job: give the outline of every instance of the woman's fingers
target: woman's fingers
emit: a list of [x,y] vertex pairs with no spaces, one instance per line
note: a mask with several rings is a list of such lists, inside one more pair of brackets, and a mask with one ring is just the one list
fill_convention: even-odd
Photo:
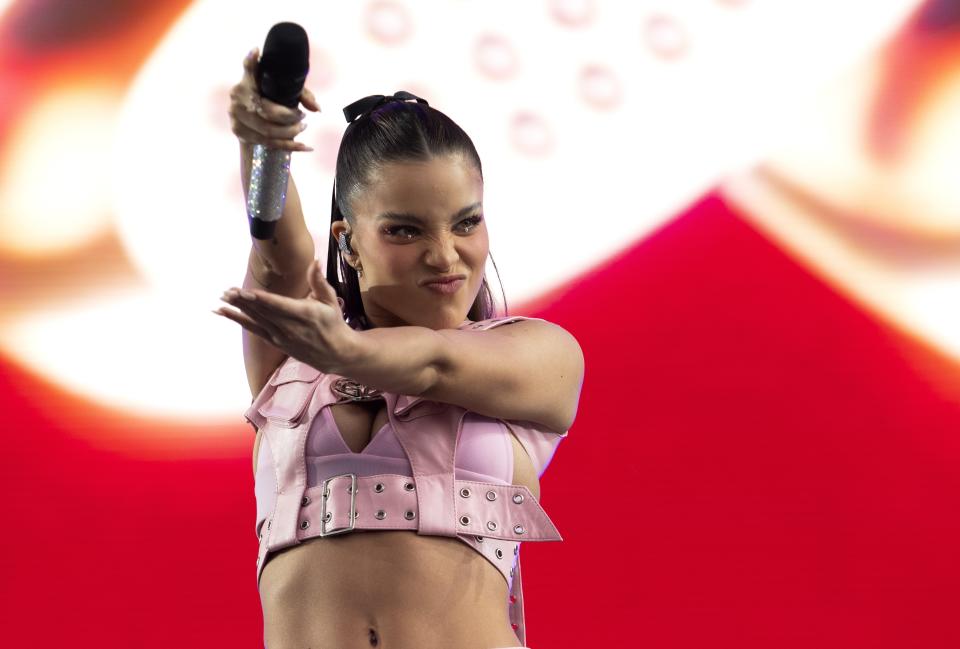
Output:
[[[298,135],[305,129],[306,125],[303,121],[305,114],[299,107],[291,108],[262,97],[257,90],[255,78],[259,57],[259,48],[253,48],[244,59],[244,78],[231,88],[230,96],[231,102],[228,112],[231,120],[231,129],[241,141],[263,144],[271,147],[296,151],[312,151],[313,149],[293,140]],[[309,110],[318,111],[321,110],[312,92],[305,88],[301,94],[301,101]]]
[[301,121],[305,117],[305,113],[298,108],[291,108],[274,102],[259,95],[254,85],[246,82],[240,82],[232,87],[230,91],[231,104],[228,111],[233,112],[247,111],[245,112],[258,115],[268,122],[283,125],[291,125]]
[[287,139],[291,139],[302,133],[307,124],[299,121],[292,124],[276,124],[266,119],[255,113],[246,110],[241,107],[237,107],[237,109],[231,111],[231,117],[235,118],[238,122],[266,138]]
[[260,97],[261,112],[257,113],[269,121],[281,124],[294,124],[302,120],[305,115],[302,111],[297,108],[290,108],[281,104],[276,103],[264,97]]
[[[261,110],[256,112],[269,121],[281,124],[294,124],[305,116],[301,110],[282,105],[260,96],[256,84],[256,71],[259,59],[259,53],[258,48],[254,48],[248,54],[243,61],[244,71],[244,79],[234,87],[239,91],[245,90],[256,96],[255,101]],[[311,110],[320,110],[311,92],[311,104],[317,108]]]
[[231,128],[233,132],[241,141],[256,144],[263,144],[271,148],[288,150],[293,151],[313,151],[313,148],[307,146],[300,142],[290,139],[269,138],[238,121],[232,119]]
[[320,112],[321,109],[313,93],[308,88],[304,87],[301,94],[300,99],[301,103],[310,110],[316,112]]
[[258,47],[254,47],[246,56],[243,61],[244,77],[249,76],[250,79],[255,79],[255,75],[259,59],[259,51]]
[[240,311],[221,307],[213,312],[236,322],[252,333],[272,343],[275,343],[276,338],[266,329],[258,324],[252,319],[244,314]]
[[317,300],[334,307],[339,307],[336,291],[323,275],[322,271],[322,267],[319,260],[314,259],[309,267],[307,271],[307,279],[313,294]]

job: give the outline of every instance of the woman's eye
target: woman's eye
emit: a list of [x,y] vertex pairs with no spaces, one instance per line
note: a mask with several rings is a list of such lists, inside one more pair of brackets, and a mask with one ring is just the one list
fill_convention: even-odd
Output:
[[471,231],[482,221],[482,216],[477,215],[464,220],[461,223],[469,224],[471,226],[467,231]]
[[[411,238],[412,235],[407,235],[406,231],[414,234],[419,231],[414,226],[392,226],[384,229],[384,232],[390,236],[399,236],[404,239]],[[466,224],[465,231],[472,232],[482,220],[482,215],[477,215],[463,220],[457,225],[462,225]]]
[[[389,227],[384,230],[388,235],[393,236],[397,236],[398,232],[405,230],[416,231],[416,228],[408,226],[395,226],[393,227]],[[405,236],[401,238],[409,238]]]

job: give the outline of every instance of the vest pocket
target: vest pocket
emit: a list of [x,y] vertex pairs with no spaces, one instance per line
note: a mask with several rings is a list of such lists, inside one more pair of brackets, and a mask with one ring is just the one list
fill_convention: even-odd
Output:
[[287,427],[294,427],[302,417],[309,401],[314,392],[320,372],[303,363],[299,363],[287,365],[267,384],[275,388],[272,396],[256,409],[259,414],[276,424]]

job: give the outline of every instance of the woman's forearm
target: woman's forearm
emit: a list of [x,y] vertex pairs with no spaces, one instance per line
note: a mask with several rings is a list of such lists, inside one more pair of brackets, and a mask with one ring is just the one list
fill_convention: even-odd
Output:
[[[305,224],[301,203],[292,175],[288,177],[287,193],[281,217],[277,223],[274,235],[270,240],[259,240],[251,237],[252,245],[262,264],[270,274],[282,277],[292,272],[301,272],[315,257],[315,248],[313,240]],[[245,201],[247,196],[254,144],[241,142],[241,179]]]
[[352,332],[351,342],[344,350],[344,356],[339,366],[329,368],[330,372],[351,378],[364,385],[384,391],[414,396],[419,395],[436,383],[440,372],[446,365],[447,340],[435,330],[419,326],[392,326]]

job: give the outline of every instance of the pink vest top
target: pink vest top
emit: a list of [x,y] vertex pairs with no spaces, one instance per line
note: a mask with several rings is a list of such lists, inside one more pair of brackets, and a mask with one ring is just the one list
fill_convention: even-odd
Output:
[[[346,402],[329,389],[339,375],[323,373],[289,356],[275,371],[243,416],[257,429],[262,429],[255,479],[256,531],[259,541],[257,584],[269,553],[319,536],[349,532],[353,529],[409,529],[417,533],[456,537],[488,559],[504,575],[509,591],[508,611],[511,623],[521,642],[526,645],[519,553],[521,541],[562,541],[562,537],[527,487],[512,485],[513,457],[510,429],[529,455],[539,478],[543,475],[566,431],[561,435],[531,421],[493,419],[451,404],[384,392],[389,419],[360,453],[351,452],[337,429],[329,405]],[[461,324],[459,330],[484,330],[529,318],[521,315]]]

